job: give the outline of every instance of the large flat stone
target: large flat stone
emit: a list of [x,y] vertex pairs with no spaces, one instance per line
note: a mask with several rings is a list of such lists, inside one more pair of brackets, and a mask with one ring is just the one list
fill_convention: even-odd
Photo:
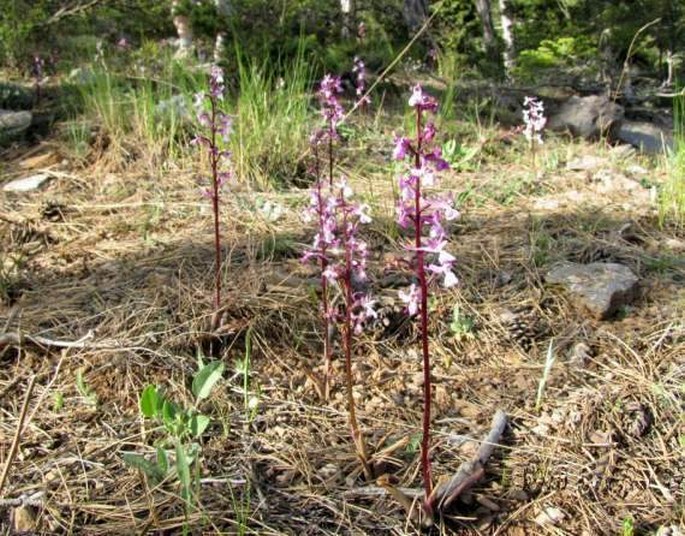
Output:
[[572,96],[550,115],[547,126],[552,130],[561,132],[568,131],[574,136],[589,140],[597,140],[605,136],[611,140],[615,139],[624,118],[624,108],[614,102],[604,95]]
[[28,130],[31,125],[33,116],[30,111],[16,111],[0,110],[0,144],[8,142],[19,138]]
[[654,124],[646,122],[626,121],[622,124],[617,137],[622,141],[631,145],[648,154],[662,154],[669,150],[673,150],[673,137],[671,132]]
[[588,264],[580,264],[566,261],[555,265],[546,273],[546,282],[563,285],[578,305],[585,309],[594,317],[602,320],[610,318],[623,306],[631,302],[636,297],[639,278],[627,267],[617,263],[605,263],[599,262]]
[[4,185],[2,189],[7,192],[27,192],[41,188],[44,184],[53,177],[47,173],[38,173],[38,174],[23,178],[14,180]]

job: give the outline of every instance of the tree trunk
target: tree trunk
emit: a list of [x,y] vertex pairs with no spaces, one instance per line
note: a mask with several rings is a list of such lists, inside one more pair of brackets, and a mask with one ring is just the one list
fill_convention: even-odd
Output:
[[489,58],[495,59],[497,55],[497,49],[494,29],[492,20],[491,5],[490,0],[475,0],[476,8],[482,23],[483,33],[483,38],[485,51]]
[[342,23],[341,34],[343,39],[348,39],[353,31],[355,25],[356,11],[356,0],[340,0],[340,5],[342,16]]
[[176,57],[187,57],[191,53],[193,46],[193,35],[189,17],[187,15],[177,14],[179,0],[173,0],[172,5],[172,11],[173,23],[176,29],[178,37],[178,49],[176,53]]
[[514,24],[509,12],[509,0],[499,0],[500,17],[502,28],[502,37],[504,44],[503,59],[506,78],[511,80],[515,59],[515,54],[513,28]]
[[219,19],[219,29],[216,34],[213,54],[214,62],[218,64],[225,55],[225,44],[227,33],[226,31],[228,20],[232,13],[232,6],[230,0],[214,0],[215,5]]
[[425,21],[428,15],[428,0],[404,0],[403,13],[406,25],[412,34],[416,32],[422,25]]

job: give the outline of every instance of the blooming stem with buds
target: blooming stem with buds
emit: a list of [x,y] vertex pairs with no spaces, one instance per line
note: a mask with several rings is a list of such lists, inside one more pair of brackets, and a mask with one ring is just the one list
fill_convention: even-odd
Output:
[[45,60],[39,55],[35,55],[33,59],[32,69],[32,73],[34,78],[35,100],[37,105],[39,104],[42,96],[42,84],[44,77]]
[[[230,153],[220,149],[218,145],[220,136],[227,141],[231,128],[231,119],[219,109],[219,103],[223,98],[224,88],[223,71],[217,66],[212,66],[209,84],[209,93],[196,95],[196,105],[198,109],[198,120],[201,126],[209,130],[208,135],[197,135],[192,142],[206,147],[208,152],[211,174],[211,187],[202,191],[204,196],[211,198],[214,220],[215,282],[214,306],[217,311],[221,305],[221,244],[219,215],[220,199],[220,189],[227,182],[231,175],[230,171],[221,171],[221,164],[230,158]],[[204,110],[204,100],[209,101],[209,111]]]
[[[328,400],[330,393],[330,380],[332,364],[331,321],[331,311],[329,311],[329,288],[328,281],[325,275],[329,263],[328,250],[331,244],[326,238],[331,234],[330,223],[331,217],[328,197],[333,196],[334,152],[334,142],[338,137],[337,126],[343,115],[343,109],[338,99],[338,95],[342,92],[341,78],[327,74],[322,80],[317,95],[321,105],[321,113],[325,123],[325,128],[315,130],[310,139],[313,148],[315,161],[314,168],[314,174],[316,181],[310,212],[317,220],[319,231],[315,239],[314,247],[309,251],[305,253],[305,259],[311,256],[318,257],[321,271],[322,313],[324,328],[324,373],[322,390],[324,399]],[[328,155],[327,184],[327,194],[323,192],[324,187],[321,177],[321,167],[319,147],[325,140]]]
[[[343,256],[343,261],[339,268],[338,279],[342,282],[345,306],[343,333],[343,346],[345,358],[345,374],[348,406],[349,420],[353,441],[365,475],[368,481],[373,478],[373,474],[369,466],[366,445],[358,425],[353,391],[352,356],[353,332],[360,332],[364,322],[368,316],[377,316],[370,306],[374,303],[365,296],[354,291],[353,278],[362,281],[366,278],[365,271],[367,248],[366,243],[356,238],[356,234],[359,222],[366,223],[371,220],[364,212],[364,207],[350,202],[349,198],[353,194],[350,188],[343,179],[339,185],[337,212],[338,218],[342,218],[340,229],[340,237]],[[351,220],[356,214],[356,221]]]
[[458,282],[451,268],[456,259],[444,249],[447,243],[443,220],[452,220],[458,216],[450,197],[427,196],[426,190],[435,183],[437,173],[448,168],[439,148],[431,149],[431,145],[436,133],[435,125],[429,121],[424,124],[424,112],[437,112],[437,101],[428,95],[417,85],[413,89],[409,104],[416,109],[416,136],[414,141],[403,137],[396,138],[393,156],[399,160],[412,156],[413,166],[408,173],[400,178],[400,200],[398,206],[398,224],[404,228],[412,226],[414,231],[413,246],[408,248],[414,255],[414,266],[418,287],[413,283],[408,292],[400,291],[400,297],[407,305],[409,315],[419,314],[423,373],[423,394],[424,398],[421,451],[421,464],[425,495],[424,510],[428,515],[433,515],[433,506],[429,500],[433,490],[430,459],[431,383],[431,369],[428,339],[428,288],[433,275],[443,275],[445,288],[452,286]]
[[[339,78],[327,74],[321,82],[318,94],[326,127],[315,131],[311,138],[315,158],[314,171],[316,183],[311,193],[311,201],[305,216],[308,220],[315,219],[319,227],[312,245],[305,252],[302,260],[317,259],[321,270],[322,312],[325,334],[324,344],[325,364],[323,394],[326,399],[329,395],[332,352],[331,337],[333,323],[340,321],[342,325],[341,330],[349,422],[352,438],[366,478],[371,479],[373,475],[368,463],[368,454],[358,423],[353,391],[352,357],[353,333],[360,333],[367,318],[377,316],[372,307],[374,302],[356,288],[366,280],[366,266],[367,244],[357,236],[359,225],[370,222],[366,205],[352,201],[353,192],[344,177],[334,184],[333,180],[334,166],[334,140],[338,139],[337,126],[344,113],[337,96],[342,90]],[[337,284],[341,286],[345,311],[340,311],[331,306],[330,289]],[[319,157],[319,146],[327,141],[328,159],[328,175],[325,180],[321,175],[321,165]]]
[[355,75],[355,92],[357,100],[355,107],[359,107],[365,112],[371,102],[370,97],[365,95],[367,78],[368,73],[365,64],[363,60],[356,56],[355,55],[353,62],[353,67],[352,71]]
[[531,151],[533,168],[535,170],[537,169],[536,158],[536,148],[543,143],[541,134],[548,119],[544,115],[544,107],[542,101],[533,97],[525,97],[523,105],[524,135],[529,142]]

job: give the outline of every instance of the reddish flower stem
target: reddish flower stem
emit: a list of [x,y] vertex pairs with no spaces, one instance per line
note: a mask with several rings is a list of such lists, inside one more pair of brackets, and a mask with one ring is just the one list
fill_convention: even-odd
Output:
[[334,130],[333,124],[329,131],[328,141],[329,171],[329,187],[332,191],[333,181],[334,160],[333,157],[333,143],[332,138]]
[[[326,255],[327,245],[323,240],[321,246],[322,249],[320,258],[322,298],[321,298],[324,329],[324,364],[323,395],[325,400],[328,400],[330,393],[330,381],[332,362],[330,332],[330,324],[328,294],[328,281],[324,274],[328,264]],[[324,222],[323,218],[324,210],[321,188],[320,171],[320,165],[318,149],[315,144],[314,148],[315,158],[315,173],[317,180],[317,197],[319,205],[317,208],[319,219],[319,229],[323,232]]]
[[[421,186],[420,178],[417,177],[415,191],[415,227],[416,267],[421,293],[420,320],[421,328],[421,338],[423,362],[423,391],[424,395],[423,414],[423,431],[421,449],[421,464],[423,476],[425,497],[427,500],[432,491],[431,467],[429,455],[430,437],[431,397],[430,359],[428,341],[428,298],[427,279],[424,260],[425,254],[421,249],[422,243]],[[416,126],[417,134],[417,146],[414,156],[416,169],[420,169],[421,165],[422,134],[421,129],[422,109],[417,106]]]
[[211,129],[210,160],[211,164],[213,193],[212,200],[212,205],[214,216],[214,234],[215,256],[215,309],[219,309],[221,305],[221,251],[219,221],[219,185],[218,168],[220,156],[216,143],[217,126],[216,121],[217,119],[216,100],[213,96],[210,100],[211,104]]
[[339,197],[340,208],[343,213],[342,243],[345,259],[345,269],[342,277],[345,299],[345,311],[344,336],[343,342],[345,358],[345,372],[349,419],[349,423],[354,444],[367,480],[371,480],[373,476],[367,463],[368,457],[364,440],[360,431],[356,415],[356,407],[353,394],[352,362],[351,355],[353,336],[353,329],[352,310],[353,306],[352,283],[352,254],[349,242],[348,225],[348,213],[342,188]]

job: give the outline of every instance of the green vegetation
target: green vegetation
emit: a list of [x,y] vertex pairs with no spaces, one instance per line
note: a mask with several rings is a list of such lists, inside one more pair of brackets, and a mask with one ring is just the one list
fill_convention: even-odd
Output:
[[671,221],[681,228],[685,227],[685,95],[680,95],[674,99],[674,149],[672,154],[666,155],[667,165],[667,177],[660,194],[660,220],[662,225]]
[[[122,454],[124,461],[130,466],[140,470],[149,478],[152,485],[157,485],[170,475],[175,475],[181,485],[181,495],[186,506],[186,512],[190,509],[197,494],[199,459],[201,452],[200,440],[211,422],[210,417],[198,412],[198,405],[210,396],[217,383],[221,378],[225,365],[217,360],[203,365],[200,361],[200,367],[192,382],[193,404],[187,408],[171,401],[157,386],[149,385],[140,394],[140,412],[144,418],[154,420],[161,424],[165,435],[156,448],[156,458],[152,461],[142,455],[131,453]],[[175,458],[175,464],[170,463],[170,458]]]
[[231,148],[238,181],[260,189],[286,186],[299,179],[302,183],[304,171],[303,157],[307,150],[311,122],[317,120],[310,106],[313,68],[305,59],[304,42],[300,39],[300,47],[294,57],[274,65],[267,60],[258,60],[241,57],[238,66],[237,77],[238,89],[233,108],[235,112],[233,144]]

